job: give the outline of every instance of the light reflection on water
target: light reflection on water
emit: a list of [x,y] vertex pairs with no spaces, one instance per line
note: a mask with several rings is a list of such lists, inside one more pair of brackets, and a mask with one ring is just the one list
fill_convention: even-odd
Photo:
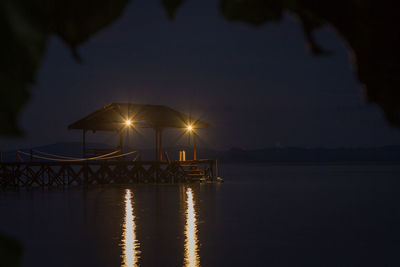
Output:
[[186,214],[185,237],[185,266],[192,267],[196,267],[200,266],[200,259],[198,253],[197,223],[196,216],[195,205],[193,197],[193,193],[191,188],[187,188],[186,193],[187,197],[186,202]]
[[134,204],[132,195],[131,191],[127,188],[125,196],[125,216],[123,236],[122,243],[123,241],[123,262],[122,266],[131,267],[138,266],[137,261],[138,263],[138,254],[140,253],[139,248],[139,243],[136,237],[136,228],[134,212]]
[[[135,267],[139,266],[139,254],[141,253],[139,249],[139,243],[136,236],[136,226],[134,205],[135,203],[131,190],[126,189],[125,194],[125,213],[122,238],[122,259],[123,257],[122,266],[131,267]],[[183,266],[190,267],[200,267],[200,263],[198,239],[197,217],[193,190],[190,188],[186,188],[185,197],[185,225],[184,234],[185,238],[184,247],[184,259]]]
[[[0,191],[0,233],[18,239],[23,248],[22,267],[38,266],[43,267],[65,266],[84,267],[91,266],[102,267],[122,265],[125,248],[123,238],[125,217],[134,218],[135,234],[140,243],[135,250],[140,250],[139,259],[135,256],[136,266],[185,266],[185,231],[187,207],[187,188],[191,186],[196,214],[199,262],[203,266],[262,266],[268,263],[275,266],[342,266],[344,261],[349,266],[400,266],[397,242],[400,238],[400,211],[398,207],[400,200],[400,165],[342,166],[290,166],[252,165],[232,165],[225,169],[228,182],[223,184],[164,186],[147,185],[130,187],[130,194],[121,186],[92,187],[87,190],[76,188],[65,190],[47,190],[39,189]],[[125,211],[125,195],[127,195],[133,211],[130,216]],[[232,206],[238,195],[242,196],[240,205]],[[43,251],[47,252],[43,259]]]

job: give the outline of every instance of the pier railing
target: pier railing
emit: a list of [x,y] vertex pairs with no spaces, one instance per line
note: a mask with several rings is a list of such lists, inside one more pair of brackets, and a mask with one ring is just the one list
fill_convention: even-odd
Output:
[[119,160],[97,161],[71,162],[52,162],[48,161],[38,162],[6,162],[0,163],[0,187],[20,187],[75,186],[82,186],[96,184],[153,183],[183,183],[209,181],[214,181],[215,177],[213,169],[214,160],[210,159],[187,161],[129,161]]

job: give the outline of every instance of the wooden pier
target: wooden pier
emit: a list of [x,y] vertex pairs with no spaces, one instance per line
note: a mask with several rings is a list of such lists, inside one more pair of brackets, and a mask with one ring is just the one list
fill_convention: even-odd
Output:
[[0,187],[40,187],[63,186],[77,186],[115,184],[144,183],[172,183],[209,182],[215,182],[214,167],[214,160],[204,159],[205,160],[173,161],[169,162],[165,161],[126,161],[122,160],[75,162],[12,162],[0,164]]
[[[91,185],[139,183],[180,183],[221,181],[214,172],[214,164],[217,170],[216,161],[211,159],[197,159],[197,144],[196,137],[199,129],[208,128],[209,124],[198,119],[165,106],[124,103],[112,103],[69,125],[68,129],[82,131],[82,157],[78,158],[62,155],[55,155],[30,149],[29,153],[18,150],[16,154],[16,159],[22,162],[0,162],[0,187],[28,187],[75,186],[84,186]],[[140,152],[136,150],[123,154],[123,135],[129,131],[138,131],[148,128],[155,132],[155,161],[141,161]],[[193,140],[193,160],[186,160],[186,156],[176,160],[170,160],[166,152],[163,160],[162,133],[168,128],[177,129],[181,136],[186,135]],[[95,154],[91,156],[86,146],[86,133],[99,131],[115,132],[119,138],[119,143],[116,149],[111,151],[95,149]],[[130,160],[127,156],[137,154],[135,158]],[[28,156],[29,160],[24,162],[22,156]],[[97,155],[100,150],[102,155]],[[184,155],[186,151],[180,151]]]

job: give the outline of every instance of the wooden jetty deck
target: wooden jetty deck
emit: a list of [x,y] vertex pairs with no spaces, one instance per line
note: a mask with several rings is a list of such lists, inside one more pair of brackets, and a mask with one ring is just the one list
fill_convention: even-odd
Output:
[[210,159],[205,159],[201,160],[175,161],[127,161],[123,160],[72,162],[8,162],[0,164],[0,187],[40,187],[63,186],[77,186],[115,184],[142,183],[179,183],[202,182],[212,182],[216,181],[213,169],[215,161]]

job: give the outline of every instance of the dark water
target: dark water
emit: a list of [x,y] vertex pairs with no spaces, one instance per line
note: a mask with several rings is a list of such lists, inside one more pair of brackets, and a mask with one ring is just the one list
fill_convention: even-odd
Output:
[[[297,166],[225,165],[222,172],[226,182],[221,184],[175,186],[169,185],[110,186],[102,188],[78,189],[27,190],[0,192],[0,232],[19,238],[24,248],[23,266],[121,266],[124,262],[144,266],[185,266],[189,263],[204,266],[400,266],[400,166]],[[129,228],[125,235],[129,239],[124,247],[124,228]],[[130,257],[130,261],[126,260],[125,254]],[[131,204],[132,211],[127,207]]]

